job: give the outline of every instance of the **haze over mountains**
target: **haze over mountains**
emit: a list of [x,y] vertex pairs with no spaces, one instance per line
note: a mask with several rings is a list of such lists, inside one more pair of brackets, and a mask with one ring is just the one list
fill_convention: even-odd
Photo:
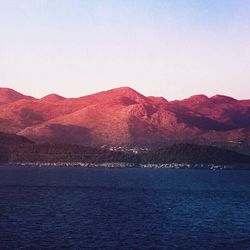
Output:
[[250,145],[250,100],[237,100],[228,96],[217,95],[210,98],[204,95],[196,95],[186,99],[177,101],[168,101],[162,97],[147,97],[128,87],[123,87],[77,98],[67,98],[52,94],[39,99],[24,95],[8,88],[0,88],[0,131],[21,135],[36,142],[66,143],[88,145],[152,145],[166,143],[186,142],[212,144],[219,144]]

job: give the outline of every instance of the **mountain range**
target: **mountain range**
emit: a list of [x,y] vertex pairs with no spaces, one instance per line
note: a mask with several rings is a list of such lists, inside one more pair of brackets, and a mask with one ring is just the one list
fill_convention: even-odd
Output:
[[23,136],[35,142],[63,143],[85,145],[104,145],[145,146],[186,142],[216,145],[250,146],[250,100],[237,100],[231,97],[220,95],[209,97],[202,95],[195,95],[183,100],[169,101],[162,97],[145,96],[129,87],[122,87],[77,98],[66,98],[55,94],[51,94],[39,99],[19,93],[9,88],[0,88],[0,131]]

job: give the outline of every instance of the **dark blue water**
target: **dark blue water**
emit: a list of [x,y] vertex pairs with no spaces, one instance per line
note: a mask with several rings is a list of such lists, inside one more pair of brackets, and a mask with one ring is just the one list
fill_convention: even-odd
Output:
[[92,169],[66,168],[0,167],[0,249],[238,249],[250,249],[250,171],[225,171],[191,170],[141,169]]

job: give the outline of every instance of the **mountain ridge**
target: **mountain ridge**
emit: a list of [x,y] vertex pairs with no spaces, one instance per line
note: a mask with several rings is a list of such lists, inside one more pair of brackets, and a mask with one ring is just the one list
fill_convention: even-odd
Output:
[[[122,86],[124,87],[118,87],[106,90],[102,90],[97,92],[92,93],[81,96],[75,97],[68,97],[55,93],[49,93],[44,96],[40,97],[41,98],[31,96],[31,95],[22,94],[21,92],[15,90],[15,89],[7,87],[0,87],[0,96],[5,92],[15,93],[21,96],[23,96],[24,99],[28,98],[35,100],[41,100],[47,97],[52,96],[57,96],[63,99],[78,99],[84,97],[92,96],[98,94],[108,93],[113,92],[127,93],[127,95],[130,91],[132,93],[136,93],[147,98],[162,98],[166,100],[164,96],[147,96],[142,94],[136,90],[131,87],[127,86]],[[250,102],[250,99],[238,99],[227,95],[221,94],[216,94],[209,96],[205,94],[195,94],[183,99],[178,99],[168,100],[169,102],[182,101],[195,98],[196,97],[200,97],[206,99],[215,99],[219,98],[238,101],[245,101]]]
[[0,131],[19,134],[37,142],[46,142],[57,143],[66,142],[87,145],[148,145],[181,142],[201,142],[209,144],[224,143],[250,145],[250,100],[238,100],[228,96],[220,95],[209,97],[205,95],[195,95],[182,100],[169,101],[163,97],[145,96],[130,87],[121,87],[76,98],[67,98],[55,94],[51,94],[39,99],[21,94],[13,90],[0,88]]

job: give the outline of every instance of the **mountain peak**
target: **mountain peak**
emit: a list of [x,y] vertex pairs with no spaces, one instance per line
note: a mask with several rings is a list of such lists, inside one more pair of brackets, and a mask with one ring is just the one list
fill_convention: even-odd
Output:
[[142,96],[142,94],[141,94],[132,88],[127,86],[123,86],[125,87],[120,87],[109,90],[110,91],[115,92],[121,94],[126,94],[124,95],[129,94],[137,94]]
[[54,94],[51,94],[47,95],[40,99],[40,100],[48,102],[57,102],[65,99],[66,98],[61,96],[57,94],[52,93]]
[[5,103],[7,103],[17,101],[23,99],[29,100],[33,100],[36,98],[32,98],[34,97],[24,95],[10,88],[0,88],[0,102]]
[[121,87],[112,89],[107,91],[101,92],[99,93],[101,94],[105,94],[106,98],[110,98],[110,99],[122,96],[130,99],[138,103],[141,103],[146,101],[147,99],[146,97],[130,87],[124,86],[126,87]]
[[[184,101],[180,101],[178,100],[177,102],[185,102],[183,103],[194,105],[192,104],[197,104],[205,102],[209,99],[206,95],[202,94],[197,94],[199,95],[194,95],[190,97],[183,100]],[[177,101],[173,101],[175,102]]]
[[209,99],[216,101],[216,103],[232,102],[238,101],[237,100],[231,97],[223,95],[218,95],[218,94],[213,96]]

